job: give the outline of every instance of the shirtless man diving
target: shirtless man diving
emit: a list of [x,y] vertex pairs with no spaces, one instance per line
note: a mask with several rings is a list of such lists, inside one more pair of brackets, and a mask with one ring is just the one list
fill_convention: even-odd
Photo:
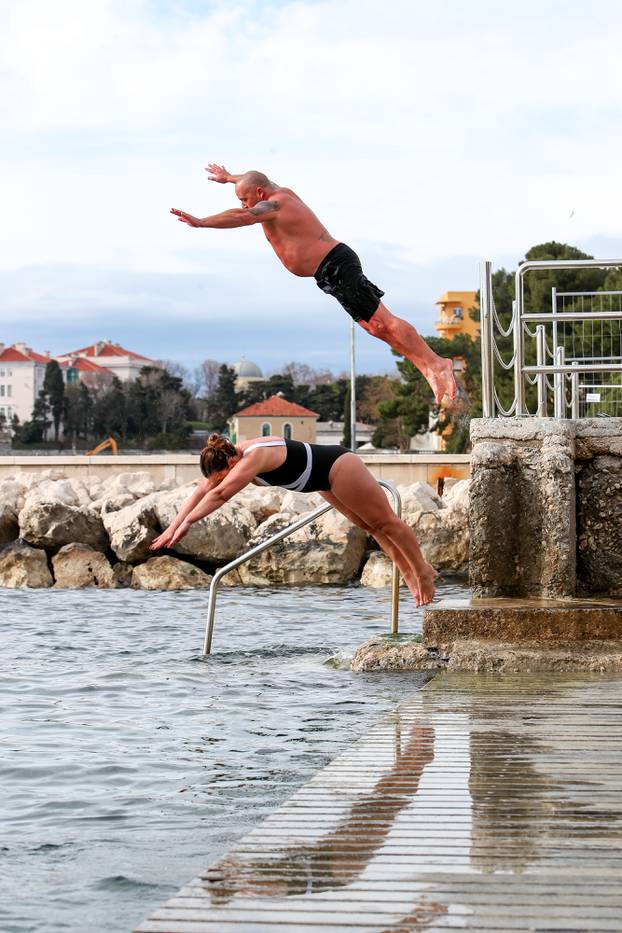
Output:
[[271,181],[262,172],[250,171],[240,175],[230,174],[222,165],[208,164],[209,181],[234,184],[240,207],[200,219],[176,208],[170,211],[182,222],[192,227],[224,229],[243,227],[260,223],[270,244],[285,267],[296,276],[315,277],[319,289],[335,297],[348,313],[365,331],[389,344],[395,351],[409,359],[421,372],[431,386],[437,405],[446,396],[453,401],[456,395],[456,387],[452,372],[452,361],[438,356],[421,337],[412,325],[392,314],[380,299],[385,293],[364,276],[358,256],[350,247],[333,238],[312,211],[291,189],[281,187]]

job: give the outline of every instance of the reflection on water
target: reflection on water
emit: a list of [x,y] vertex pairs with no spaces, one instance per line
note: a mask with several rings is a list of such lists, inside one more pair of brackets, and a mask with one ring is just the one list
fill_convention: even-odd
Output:
[[621,910],[619,854],[622,845],[620,783],[619,717],[622,706],[622,685],[614,679],[595,677],[449,675],[436,678],[346,754],[331,764],[204,875],[204,897],[216,917],[228,917],[227,910],[262,919],[262,912],[280,910],[292,926],[324,912],[339,929],[362,918],[369,933],[463,926],[472,929],[523,929],[614,930]]
[[[605,836],[620,842],[620,805],[603,809],[601,792],[607,771],[592,770],[581,750],[583,736],[575,729],[576,710],[581,709],[581,690],[589,690],[589,686],[577,689],[565,676],[557,689],[550,689],[551,678],[539,677],[514,680],[521,692],[507,708],[496,704],[482,705],[481,696],[465,693],[465,709],[470,709],[471,728],[470,733],[471,763],[469,781],[473,818],[471,856],[473,866],[483,872],[508,871],[522,873],[549,853],[551,846],[586,845],[592,840],[602,840]],[[589,791],[578,797],[575,792],[578,786]],[[551,728],[550,715],[554,715],[555,727]],[[595,793],[590,799],[590,786]],[[618,797],[612,792],[612,801]]]
[[[394,766],[382,772],[370,792],[363,794],[354,801],[347,816],[332,830],[315,841],[313,845],[288,847],[280,858],[265,860],[241,860],[231,857],[222,858],[209,873],[211,883],[210,890],[213,903],[219,905],[227,902],[235,894],[287,897],[338,888],[349,884],[359,877],[375,854],[384,843],[397,816],[410,803],[417,792],[421,776],[426,765],[434,760],[434,729],[419,722],[407,726],[405,745],[401,746],[401,723],[397,716],[395,728]],[[232,880],[236,882],[232,888],[228,883]]]
[[[346,655],[388,624],[389,593],[362,587],[288,590],[227,589],[220,594],[216,651],[206,662],[200,659],[206,596],[205,592],[155,593],[132,591],[0,591],[0,631],[3,653],[0,668],[0,870],[3,880],[0,919],[2,933],[123,933],[219,855],[410,692],[428,680],[428,675],[357,675],[325,665],[330,655]],[[413,610],[403,592],[400,611],[404,631],[420,630],[421,612]],[[441,592],[459,594],[461,590],[441,583]]]

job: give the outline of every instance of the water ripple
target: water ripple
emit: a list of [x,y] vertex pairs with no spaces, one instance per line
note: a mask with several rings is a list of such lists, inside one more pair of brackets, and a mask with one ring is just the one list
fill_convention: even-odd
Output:
[[[352,675],[347,661],[358,644],[388,628],[388,591],[323,587],[300,590],[230,589],[220,594],[212,657],[200,657],[206,600],[203,592],[166,593],[127,591],[0,591],[0,628],[3,650],[0,672],[0,851],[4,881],[0,918],[2,933],[124,933],[221,853],[389,709],[427,679],[427,675]],[[411,608],[404,593],[401,600],[402,630],[420,631],[421,612]],[[461,587],[445,583],[443,595],[462,593]]]

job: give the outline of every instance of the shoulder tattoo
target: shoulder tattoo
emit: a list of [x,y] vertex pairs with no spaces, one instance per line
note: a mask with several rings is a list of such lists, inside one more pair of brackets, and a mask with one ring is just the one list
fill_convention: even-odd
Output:
[[265,214],[275,212],[280,209],[280,202],[272,200],[268,200],[266,201],[262,201],[253,207],[249,209],[249,212],[255,216],[261,216]]

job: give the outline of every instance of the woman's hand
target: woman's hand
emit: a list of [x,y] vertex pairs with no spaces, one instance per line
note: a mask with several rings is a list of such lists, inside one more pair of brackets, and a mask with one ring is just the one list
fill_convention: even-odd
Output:
[[176,529],[169,543],[169,547],[172,547],[179,541],[184,537],[185,537],[192,527],[192,523],[186,520],[184,520]]
[[155,551],[169,546],[175,532],[174,526],[170,526],[162,532],[150,545],[150,550]]

